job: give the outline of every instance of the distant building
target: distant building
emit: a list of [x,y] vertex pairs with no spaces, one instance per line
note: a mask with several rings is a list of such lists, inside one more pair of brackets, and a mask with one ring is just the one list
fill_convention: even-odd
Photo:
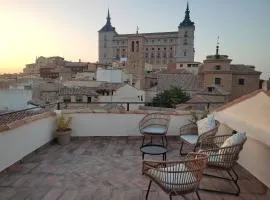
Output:
[[74,77],[75,78],[77,73],[90,72],[95,73],[97,68],[105,66],[104,64],[96,63],[84,62],[78,61],[80,62],[75,62],[67,61],[63,58],[58,56],[50,57],[45,57],[41,56],[37,58],[36,59],[35,63],[29,64],[25,65],[27,66],[23,69],[24,74],[29,75],[38,75],[43,78],[46,79],[57,79],[61,77],[63,78],[61,79],[70,79]]
[[132,74],[133,76],[131,84],[136,86],[138,88],[145,89],[145,65],[149,64],[158,69],[166,68],[168,63],[187,62],[194,62],[194,35],[195,27],[194,22],[191,21],[190,16],[190,11],[187,3],[184,20],[179,25],[177,31],[169,32],[139,33],[138,27],[136,33],[126,34],[121,34],[117,33],[115,27],[112,26],[109,10],[107,17],[107,22],[98,32],[99,42],[98,40],[99,58],[99,63],[111,63],[118,60],[126,60],[126,68],[127,74]]
[[199,62],[177,62],[179,63],[174,63],[168,64],[167,69],[170,70],[176,70],[181,69],[179,70],[184,69],[186,71],[197,75],[198,74],[198,70],[201,63]]
[[92,89],[87,87],[62,87],[60,90],[59,94],[59,98],[60,102],[71,103],[90,103],[97,100],[97,98],[98,94]]
[[134,87],[128,84],[125,84],[118,88],[109,96],[99,96],[99,97],[100,102],[123,102],[123,107],[125,107],[126,110],[127,108],[127,106],[124,102],[131,102],[131,104],[129,106],[130,109],[133,110],[140,108],[138,107],[144,104],[132,104],[132,102],[143,102],[145,101],[145,92]]
[[40,75],[40,68],[38,64],[37,66],[34,62],[34,64],[26,64],[26,66],[23,70],[23,73],[27,75]]
[[50,67],[43,67],[41,68],[40,69],[40,76],[45,79],[53,79],[70,80],[72,77],[72,73],[70,69],[62,67],[58,67],[54,68]]
[[102,68],[98,68],[96,72],[96,80],[98,81],[113,82],[118,83],[122,83],[123,81],[123,73],[121,69],[107,68],[108,69]]
[[174,70],[165,70],[158,74],[157,79],[157,90],[160,91],[167,90],[171,88],[172,87],[176,87],[180,88],[184,91],[188,93],[191,97],[198,91],[198,79],[197,75],[194,74],[186,71],[182,69],[178,69]]
[[178,105],[177,107],[178,109],[191,110],[213,110],[218,107],[228,102],[228,99],[229,93],[217,85],[212,85],[205,88],[201,89],[188,101],[183,104]]
[[70,69],[71,73],[76,75],[76,73],[80,73],[88,70],[88,64],[90,63],[84,62],[66,62],[65,64],[65,68],[66,68]]
[[255,70],[255,67],[253,66],[241,64],[231,64],[232,59],[229,59],[227,55],[219,55],[219,46],[217,46],[216,53],[215,55],[211,55],[207,56],[203,63],[200,67],[198,75],[199,79],[199,86],[202,88],[207,88],[212,85],[217,85],[222,88],[229,93],[229,100],[237,98],[241,96],[259,89],[260,85],[260,76],[261,72]]
[[51,103],[55,103],[58,101],[59,97],[59,88],[61,87],[58,83],[50,82],[45,82],[37,84],[33,85],[32,100],[35,102],[39,104]]

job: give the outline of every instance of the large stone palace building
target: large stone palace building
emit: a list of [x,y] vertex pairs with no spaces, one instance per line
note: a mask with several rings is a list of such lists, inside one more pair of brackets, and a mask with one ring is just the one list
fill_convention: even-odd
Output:
[[134,75],[135,79],[139,80],[143,80],[145,65],[150,64],[157,66],[160,68],[166,68],[169,63],[186,62],[194,62],[194,33],[195,29],[194,22],[191,22],[189,6],[187,3],[184,20],[179,25],[177,31],[171,32],[141,33],[137,32],[133,34],[118,34],[112,25],[109,10],[108,12],[106,24],[100,29],[98,34],[99,38],[99,62],[104,64],[119,60],[123,57],[127,62],[127,72]]

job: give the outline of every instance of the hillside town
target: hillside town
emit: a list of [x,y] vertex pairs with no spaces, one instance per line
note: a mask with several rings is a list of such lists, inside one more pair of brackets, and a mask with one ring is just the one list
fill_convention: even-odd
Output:
[[194,61],[194,55],[195,51],[194,38],[195,26],[193,21],[191,21],[189,6],[187,5],[184,19],[179,25],[176,32],[141,33],[121,34],[117,33],[115,27],[112,26],[110,12],[108,12],[105,25],[98,31],[99,45],[99,58],[98,62],[72,61],[68,61],[64,58],[59,56],[47,57],[40,56],[36,58],[35,62],[30,64],[26,64],[23,73],[14,75],[2,75],[0,81],[0,88],[7,88],[13,85],[20,85],[24,87],[32,89],[32,103],[41,105],[62,102],[77,107],[106,106],[106,104],[92,104],[95,102],[133,102],[138,104],[132,105],[132,109],[137,109],[142,106],[147,102],[151,102],[155,95],[172,87],[176,87],[180,88],[190,96],[190,100],[180,105],[175,106],[179,109],[190,110],[195,108],[199,109],[214,108],[261,88],[263,84],[269,85],[269,80],[264,81],[260,79],[261,72],[256,70],[255,66],[247,64],[231,64],[232,60],[228,55],[221,55],[219,41],[218,42],[215,50],[213,46],[213,55],[207,55],[204,61]]
[[[124,200],[134,199],[157,200],[173,199],[224,200],[263,200],[270,199],[270,125],[270,78],[263,79],[267,73],[265,66],[260,66],[260,62],[248,63],[252,60],[245,59],[244,63],[237,63],[239,54],[225,48],[218,34],[210,53],[196,46],[195,38],[202,33],[195,34],[195,25],[199,28],[196,21],[203,18],[203,10],[210,11],[211,19],[215,14],[210,7],[214,4],[220,9],[221,2],[203,3],[207,8],[202,7],[201,1],[196,1],[197,10],[201,10],[198,16],[192,13],[188,2],[182,9],[182,19],[175,24],[174,31],[150,32],[140,32],[138,25],[134,32],[122,34],[113,26],[114,22],[111,17],[120,13],[111,13],[108,8],[104,24],[94,30],[98,38],[97,43],[98,61],[85,59],[77,45],[75,50],[81,58],[70,60],[67,52],[52,50],[51,54],[41,53],[34,59],[24,65],[21,73],[0,74],[0,200],[26,199],[59,200],[101,199]],[[65,19],[70,29],[64,29],[67,36],[71,31],[72,38],[80,40],[73,35],[83,21],[84,12],[98,20],[98,15],[88,5],[99,11],[105,8],[102,1],[77,2],[65,1],[65,5],[54,2],[42,4],[33,2],[25,7],[44,9],[46,21]],[[134,4],[134,10],[144,11],[138,2],[130,1],[127,8],[121,0],[122,11],[126,8],[129,12],[127,17],[133,16],[129,6]],[[161,16],[153,16],[154,10],[159,8],[159,1],[155,1],[153,12],[149,20],[151,24]],[[44,24],[38,9],[37,20],[48,33],[52,30]],[[180,11],[172,6],[167,11],[162,3],[162,10],[166,10],[166,16]],[[227,26],[220,18],[216,20],[223,26]],[[231,23],[226,29],[235,31]],[[63,35],[54,33],[58,41]],[[130,22],[128,18],[124,18],[125,26]],[[230,4],[237,6],[238,1],[231,1]],[[12,12],[15,7],[23,5],[13,3]],[[229,14],[235,21],[232,8]],[[254,17],[256,12],[245,13]],[[114,0],[114,7],[121,7]],[[198,59],[197,52],[204,55]],[[212,28],[219,25],[209,23]],[[247,12],[243,9],[236,14]],[[264,8],[260,4],[260,14]],[[36,54],[36,49],[28,47]],[[228,12],[223,4],[227,18]],[[209,34],[211,28],[206,26]],[[76,26],[72,27],[73,19]],[[209,40],[204,44],[209,46]],[[67,44],[72,47],[73,42]]]

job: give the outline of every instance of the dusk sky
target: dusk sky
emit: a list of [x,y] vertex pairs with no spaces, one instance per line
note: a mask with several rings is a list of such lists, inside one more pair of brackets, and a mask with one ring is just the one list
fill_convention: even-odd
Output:
[[[105,24],[108,7],[110,10],[112,24],[118,33],[135,33],[137,24],[140,32],[152,32],[177,31],[177,27],[183,19],[187,1],[183,0],[113,0],[0,0],[0,73],[15,72],[21,72],[25,64],[35,62],[36,56],[62,56],[67,60],[96,62],[98,55],[97,41],[98,37],[98,30]],[[262,79],[270,77],[270,0],[189,0],[191,20],[195,22],[195,60],[202,62],[206,55],[214,53],[218,35],[220,39],[220,53],[229,55],[235,64],[246,64],[255,65],[256,69],[263,72]]]

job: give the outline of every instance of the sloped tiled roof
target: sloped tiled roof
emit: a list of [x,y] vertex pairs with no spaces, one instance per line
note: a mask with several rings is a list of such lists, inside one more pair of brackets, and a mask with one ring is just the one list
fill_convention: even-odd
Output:
[[60,95],[63,96],[85,95],[88,96],[98,96],[98,94],[92,89],[88,87],[64,87],[60,89]]
[[186,104],[193,103],[191,104],[198,103],[224,103],[224,98],[220,96],[216,96],[204,95],[195,95],[193,98],[186,102]]
[[198,89],[198,83],[197,76],[191,73],[174,73],[170,72],[172,73],[162,73],[158,75],[158,84],[157,86],[158,90],[164,90],[169,89],[173,86],[182,88],[184,90],[192,90],[194,91]]

